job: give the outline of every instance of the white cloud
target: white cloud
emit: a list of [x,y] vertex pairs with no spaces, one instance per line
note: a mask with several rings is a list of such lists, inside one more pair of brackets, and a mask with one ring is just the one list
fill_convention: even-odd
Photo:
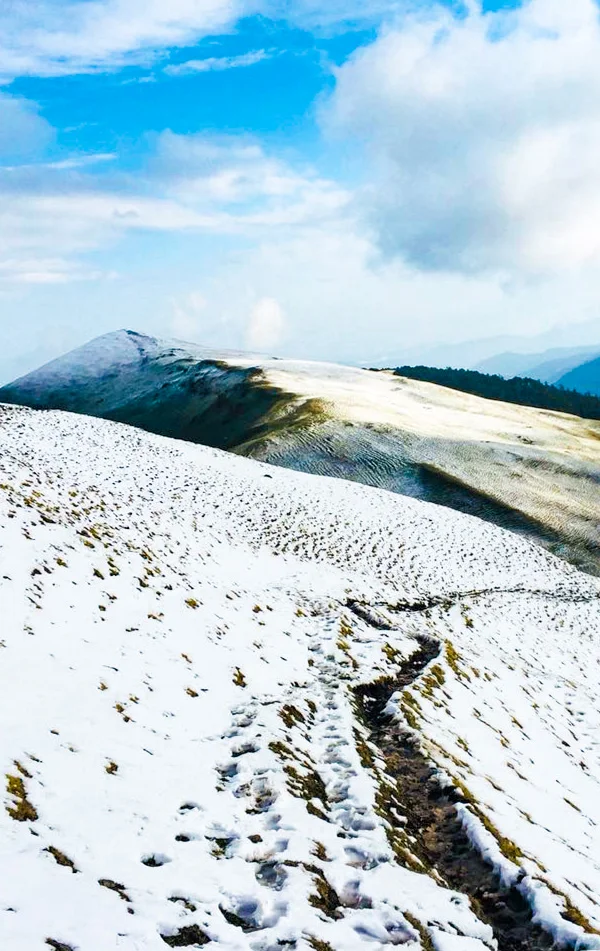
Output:
[[144,230],[170,232],[196,228],[216,227],[216,221],[166,200],[144,198],[84,189],[79,181],[69,183],[68,179],[58,179],[47,183],[43,191],[39,180],[33,182],[30,189],[0,191],[0,282],[13,281],[19,283],[56,283],[100,276],[104,270],[81,262],[83,256],[98,249],[113,246],[128,232]]
[[[539,332],[559,322],[589,319],[596,315],[600,289],[596,265],[568,274],[561,272],[544,281],[508,282],[487,273],[432,273],[397,256],[382,257],[362,223],[349,210],[350,193],[310,169],[294,167],[247,138],[165,135],[156,139],[156,160],[129,178],[107,164],[100,175],[94,166],[67,160],[0,171],[0,286],[8,293],[37,294],[39,314],[47,314],[49,306],[39,294],[52,294],[52,313],[70,314],[74,326],[89,325],[89,335],[124,324],[215,346],[287,352],[301,356],[367,362],[400,360],[406,347],[446,340],[452,341],[500,333]],[[85,300],[74,290],[69,297],[66,285],[86,279]],[[105,280],[116,269],[119,280]],[[23,314],[21,302],[14,313]]]
[[[0,6],[0,79],[23,75],[49,76],[119,69],[124,66],[152,63],[170,48],[192,45],[204,36],[230,31],[241,18],[258,14],[308,29],[329,33],[352,26],[372,25],[392,17],[411,0],[254,0],[106,0],[13,0]],[[258,53],[248,53],[246,57],[214,58],[210,66],[204,65],[210,60],[190,61],[189,70],[230,68],[258,62]],[[175,66],[168,70],[182,72],[183,68]],[[140,81],[152,81],[148,76]]]
[[349,192],[331,180],[320,176],[309,168],[299,168],[265,152],[260,144],[248,138],[232,136],[177,135],[167,131],[160,136],[157,143],[156,158],[151,167],[151,171],[170,197],[196,208],[221,207],[236,230],[313,224],[340,215],[349,200]]
[[[368,364],[401,362],[411,348],[497,335],[535,335],[559,324],[572,324],[555,345],[549,335],[547,346],[558,345],[573,338],[582,343],[597,343],[588,336],[580,340],[576,323],[597,318],[600,283],[596,267],[577,274],[558,274],[542,282],[519,282],[508,285],[495,276],[423,271],[397,259],[378,259],[370,239],[348,221],[293,233],[267,234],[250,248],[222,258],[202,275],[202,289],[210,319],[202,323],[201,342],[214,347],[246,348],[299,357]],[[285,315],[285,332],[278,343],[250,336],[246,315],[263,299],[275,300]]]
[[[147,169],[128,175],[111,168],[112,154],[76,155],[53,161],[0,167],[0,281],[25,281],[24,275],[39,273],[28,265],[21,267],[19,261],[59,259],[70,263],[68,267],[44,269],[48,281],[79,279],[82,269],[78,261],[82,254],[116,245],[125,235],[137,232],[206,234],[238,236],[258,240],[266,234],[309,227],[339,218],[350,196],[332,181],[320,177],[309,169],[297,169],[277,158],[267,155],[259,145],[245,139],[163,134],[156,140],[156,157]],[[99,175],[97,164],[110,166]],[[99,269],[84,267],[85,273],[97,273]]]
[[[124,324],[219,346],[241,347],[352,361],[400,360],[406,346],[507,332],[539,332],[560,321],[593,318],[600,298],[596,225],[598,215],[596,102],[600,101],[595,54],[599,49],[594,7],[584,0],[553,6],[549,0],[533,0],[526,12],[483,17],[476,9],[466,21],[454,21],[447,11],[429,22],[404,21],[342,67],[327,123],[368,145],[371,186],[355,202],[349,189],[300,162],[280,157],[249,137],[160,134],[153,139],[154,157],[134,173],[124,173],[110,155],[74,156],[0,169],[0,283],[9,303],[3,311],[5,322],[25,314],[24,299],[37,307],[29,326],[42,327],[51,311],[86,336]],[[44,137],[52,134],[31,105],[18,101],[26,117],[21,150],[43,148]],[[85,299],[66,284],[86,278]],[[116,267],[120,280],[99,280]],[[544,280],[518,280],[523,275],[546,274]],[[552,21],[552,37],[541,27]],[[489,26],[499,35],[490,43]],[[366,208],[373,232],[364,224]]]
[[164,72],[169,75],[187,75],[201,72],[220,71],[236,68],[252,66],[268,58],[273,54],[266,50],[262,49],[235,56],[209,57],[202,59],[194,59],[178,64],[165,66]]
[[[518,282],[508,286],[491,276],[423,272],[396,259],[374,259],[373,244],[347,220],[311,228],[266,230],[253,242],[218,244],[216,251],[194,231],[187,232],[173,254],[170,242],[161,237],[140,245],[134,232],[113,252],[109,266],[119,266],[119,279],[89,281],[80,289],[70,284],[0,283],[2,314],[0,318],[6,357],[25,352],[32,339],[45,347],[44,360],[102,332],[128,326],[144,332],[193,340],[215,348],[254,349],[283,355],[373,365],[380,361],[390,364],[414,359],[408,348],[502,334],[536,334],[562,322],[572,326],[558,338],[547,335],[546,346],[598,342],[591,329],[582,337],[575,323],[597,318],[600,287],[597,268],[589,268],[582,275],[557,275],[543,282]],[[284,315],[284,333],[276,340],[277,321],[269,339],[257,335],[262,322],[253,314],[253,334],[249,336],[249,318],[259,301],[274,300]],[[12,341],[5,331],[15,325],[21,328]],[[60,339],[55,335],[58,323],[65,329]],[[106,268],[105,251],[100,259]]]
[[285,328],[285,317],[282,309],[276,298],[264,297],[256,302],[251,311],[246,334],[246,344],[249,349],[255,351],[267,351],[276,348],[281,342]]
[[231,27],[249,5],[241,0],[114,0],[73,0],[57,3],[52,0],[13,0],[0,11],[0,75],[56,75],[117,68],[130,64],[152,61],[160,50],[189,43],[208,33],[225,30]]
[[102,272],[85,267],[63,258],[51,257],[30,257],[26,256],[0,257],[0,283],[7,280],[15,284],[62,284],[85,280],[93,280],[103,276]]
[[3,193],[0,208],[0,253],[32,252],[46,255],[54,251],[64,256],[93,249],[115,242],[125,231],[142,230],[173,232],[194,228],[218,228],[221,219],[218,215],[206,216],[168,200],[145,198],[101,191],[86,191],[81,187],[61,193],[59,186],[55,191]]
[[84,153],[72,155],[66,159],[45,163],[45,167],[56,169],[73,169],[102,164],[113,161],[117,159],[117,153]]
[[205,297],[197,292],[189,292],[184,298],[173,301],[170,331],[176,338],[187,341],[195,341],[201,339],[203,319],[207,304]]
[[518,277],[575,269],[600,261],[600,163],[600,22],[596,0],[531,0],[518,10],[482,14],[479,3],[471,2],[468,16],[459,19],[439,6],[426,17],[408,17],[359,52],[338,71],[336,92],[324,119],[329,128],[365,142],[371,183],[362,196],[363,207],[385,254],[401,256],[419,268],[471,272],[497,272]]

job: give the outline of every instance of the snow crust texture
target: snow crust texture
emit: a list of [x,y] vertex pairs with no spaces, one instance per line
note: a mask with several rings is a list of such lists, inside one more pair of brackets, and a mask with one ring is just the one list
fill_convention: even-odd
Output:
[[[600,584],[515,535],[459,513],[360,485],[293,472],[84,416],[0,406],[0,759],[4,779],[0,826],[0,947],[20,951],[49,947],[79,951],[135,951],[213,944],[229,949],[343,951],[401,945],[426,951],[470,951],[498,947],[498,937],[466,894],[452,890],[405,827],[410,803],[395,802],[384,756],[358,713],[355,687],[389,678],[388,714],[438,770],[439,782],[463,792],[455,807],[474,847],[524,898],[557,947],[600,948],[600,716],[598,708]],[[437,657],[403,690],[393,690],[395,674],[425,643],[437,645]]]

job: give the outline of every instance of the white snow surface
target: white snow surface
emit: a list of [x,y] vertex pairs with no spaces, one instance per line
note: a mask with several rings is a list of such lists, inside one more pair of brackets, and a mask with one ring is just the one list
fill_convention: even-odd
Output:
[[[492,400],[426,382],[324,362],[275,358],[259,354],[212,350],[199,345],[121,330],[99,337],[26,375],[8,388],[23,399],[105,415],[133,401],[161,399],[156,368],[214,360],[233,369],[260,368],[266,382],[289,396],[296,407],[316,398],[321,405],[321,419],[350,437],[357,430],[358,445],[350,453],[352,478],[393,488],[393,471],[408,460],[527,517],[593,552],[593,561],[600,545],[600,472],[599,457],[600,422],[551,411]],[[331,428],[325,427],[325,444],[318,425],[286,428],[284,420],[269,433],[272,418],[259,439],[253,439],[241,451],[267,461],[303,468],[315,450],[327,456]],[[361,428],[366,427],[380,449],[374,460],[369,456],[373,449]]]
[[[590,929],[600,929],[600,713],[600,584],[521,538],[459,513],[356,484],[301,474],[87,417],[0,406],[0,758],[5,781],[0,819],[0,947],[18,951],[65,946],[79,951],[160,950],[172,936],[195,926],[212,942],[228,949],[316,948],[319,940],[340,951],[405,944],[418,950],[425,934],[439,951],[471,951],[495,946],[490,928],[477,918],[465,897],[400,864],[387,840],[386,819],[375,808],[377,778],[357,749],[357,737],[367,738],[354,713],[350,686],[388,674],[417,648],[418,635],[434,636],[443,644],[439,660],[391,704],[400,719],[407,715],[434,763],[473,797],[462,807],[471,838],[529,894],[537,915],[562,941],[581,948],[600,947]],[[362,601],[391,622],[380,631],[348,610],[348,599]],[[444,597],[447,602],[427,611],[397,612],[394,605]],[[333,918],[316,898],[326,883],[340,896]],[[565,896],[588,922],[584,926],[564,920]]]

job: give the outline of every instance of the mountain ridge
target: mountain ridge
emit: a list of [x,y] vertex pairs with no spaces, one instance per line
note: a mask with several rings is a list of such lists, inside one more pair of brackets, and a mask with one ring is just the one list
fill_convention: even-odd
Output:
[[[446,388],[378,372],[315,362],[283,360],[250,354],[215,353],[199,346],[122,333],[82,349],[23,378],[16,386],[0,389],[0,400],[87,413],[134,425],[162,435],[181,438],[292,468],[358,481],[466,511],[529,536],[591,571],[600,571],[597,423],[550,412],[488,400]],[[95,351],[99,346],[109,356],[99,374]]]
[[498,374],[482,373],[476,370],[469,370],[420,366],[398,366],[393,371],[396,375],[416,379],[468,393],[487,399],[577,416],[583,419],[600,420],[600,399],[563,386],[543,383],[536,379],[516,376],[508,379]]
[[587,346],[553,348],[537,353],[518,353],[508,352],[500,353],[486,359],[471,368],[486,373],[498,373],[504,377],[519,376],[528,376],[546,383],[557,383],[566,372],[593,358],[600,353],[600,345],[585,345]]

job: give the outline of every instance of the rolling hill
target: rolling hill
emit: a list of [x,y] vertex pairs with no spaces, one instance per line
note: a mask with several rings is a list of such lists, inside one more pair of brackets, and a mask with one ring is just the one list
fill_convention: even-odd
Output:
[[432,367],[419,365],[396,367],[393,372],[397,375],[433,383],[489,399],[498,400],[523,406],[534,407],[575,415],[587,420],[600,420],[600,399],[594,396],[583,394],[575,390],[543,383],[538,380],[527,377],[514,377],[506,379],[498,374],[488,374],[473,370]]
[[40,408],[58,408],[132,424],[158,434],[193,441],[303,471],[353,480],[465,511],[524,534],[594,573],[600,569],[599,423],[560,413],[493,401],[431,384],[393,375],[328,364],[207,351],[195,345],[160,340],[127,331],[104,336],[0,390],[0,401]]

